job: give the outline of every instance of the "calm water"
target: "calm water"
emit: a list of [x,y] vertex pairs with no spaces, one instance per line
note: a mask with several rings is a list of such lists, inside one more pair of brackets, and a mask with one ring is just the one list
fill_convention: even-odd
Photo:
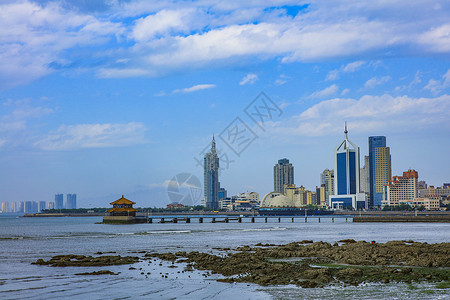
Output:
[[[59,298],[82,299],[211,299],[285,299],[294,298],[325,299],[450,299],[449,290],[435,289],[434,285],[415,284],[414,288],[401,284],[373,284],[356,287],[329,287],[322,289],[304,289],[294,286],[261,287],[253,284],[237,284],[219,283],[215,281],[221,275],[214,275],[205,279],[203,272],[179,273],[184,267],[168,268],[170,263],[155,261],[151,262],[145,261],[134,264],[135,270],[129,270],[129,266],[87,267],[73,267],[59,268],[30,265],[39,258],[48,259],[57,254],[74,254],[93,255],[97,252],[113,251],[121,255],[143,255],[132,253],[141,250],[162,252],[179,251],[213,251],[213,247],[235,247],[248,244],[265,243],[282,244],[305,239],[332,242],[347,238],[370,241],[385,242],[391,240],[410,240],[433,243],[450,242],[450,224],[414,223],[352,223],[337,218],[333,224],[330,218],[321,218],[321,222],[313,218],[308,218],[308,224],[298,218],[294,224],[288,218],[279,223],[275,219],[268,223],[259,220],[255,223],[208,223],[148,224],[116,225],[94,224],[101,221],[101,217],[55,218],[19,218],[2,216],[0,220],[0,299],[44,299]],[[102,269],[121,273],[116,276],[107,275],[97,276],[78,276],[74,273],[98,271]]]

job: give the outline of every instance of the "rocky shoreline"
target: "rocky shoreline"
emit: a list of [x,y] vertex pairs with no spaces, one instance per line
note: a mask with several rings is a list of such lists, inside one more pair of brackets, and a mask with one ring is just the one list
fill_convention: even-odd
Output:
[[410,241],[392,241],[384,243],[357,241],[347,239],[335,243],[304,241],[290,243],[285,245],[259,244],[252,246],[244,246],[233,249],[225,248],[219,249],[214,247],[215,254],[199,252],[186,252],[166,253],[144,252],[144,257],[124,257],[112,255],[98,257],[74,255],[58,255],[47,261],[40,259],[33,264],[50,265],[55,267],[72,266],[104,266],[122,264],[132,264],[140,260],[150,260],[155,258],[186,266],[183,272],[188,272],[194,269],[209,271],[213,274],[220,274],[225,277],[217,280],[223,282],[242,282],[259,284],[263,286],[272,285],[284,285],[293,284],[306,288],[323,287],[331,284],[346,285],[356,285],[373,282],[387,283],[392,282],[434,282],[445,288],[450,288],[450,243],[429,244]]

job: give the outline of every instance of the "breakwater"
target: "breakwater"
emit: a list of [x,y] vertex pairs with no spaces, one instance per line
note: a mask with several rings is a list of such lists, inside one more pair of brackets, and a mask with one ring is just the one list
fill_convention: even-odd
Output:
[[353,216],[353,222],[425,222],[450,223],[450,216],[446,215],[442,215],[420,216],[416,216],[363,216],[359,217]]

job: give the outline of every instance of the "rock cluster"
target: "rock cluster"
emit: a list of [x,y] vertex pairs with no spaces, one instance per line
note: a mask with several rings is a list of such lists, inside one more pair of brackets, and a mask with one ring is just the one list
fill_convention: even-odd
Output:
[[129,256],[123,257],[119,255],[111,256],[113,255],[94,257],[90,256],[67,254],[69,255],[58,255],[53,257],[47,261],[40,259],[31,264],[42,265],[49,265],[55,267],[80,266],[84,267],[87,266],[104,266],[115,265],[132,264],[140,260],[138,257],[133,257]]
[[107,270],[102,270],[98,271],[91,272],[79,273],[74,274],[76,275],[117,275],[120,273],[115,273],[111,271]]
[[[242,246],[222,256],[199,252],[155,253],[146,253],[145,258],[154,257],[174,262],[183,258],[185,262],[199,270],[210,270],[214,273],[222,274],[227,277],[219,280],[225,282],[250,282],[262,285],[275,285],[296,284],[303,287],[319,287],[332,283],[340,283],[356,285],[365,282],[409,282],[426,280],[435,282],[448,281],[450,277],[450,243],[435,244],[419,243],[411,241],[394,241],[381,244],[350,240],[343,240],[333,244],[322,242],[312,243],[308,241],[296,242],[278,246],[270,245],[262,245],[258,247]],[[293,261],[281,260],[295,257]]]

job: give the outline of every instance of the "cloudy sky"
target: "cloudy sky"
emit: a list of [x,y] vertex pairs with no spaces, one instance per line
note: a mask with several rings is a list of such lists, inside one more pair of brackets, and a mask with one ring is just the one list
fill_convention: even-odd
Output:
[[179,173],[191,173],[203,181],[201,158],[214,133],[220,153],[222,169],[220,182],[232,194],[247,191],[266,193],[273,189],[273,165],[281,158],[287,157],[295,166],[295,183],[311,189],[319,184],[319,174],[324,168],[333,168],[333,150],[343,138],[344,121],[348,122],[350,140],[360,146],[362,156],[368,153],[368,135],[385,135],[391,148],[393,175],[399,175],[410,167],[419,171],[419,179],[436,186],[450,181],[450,3],[446,1],[367,1],[355,0],[329,1],[185,1],[109,0],[13,1],[5,0],[0,2],[0,201],[52,201],[55,193],[77,193],[79,207],[103,206],[124,194],[142,206],[164,206],[171,201],[167,195],[167,183]]

